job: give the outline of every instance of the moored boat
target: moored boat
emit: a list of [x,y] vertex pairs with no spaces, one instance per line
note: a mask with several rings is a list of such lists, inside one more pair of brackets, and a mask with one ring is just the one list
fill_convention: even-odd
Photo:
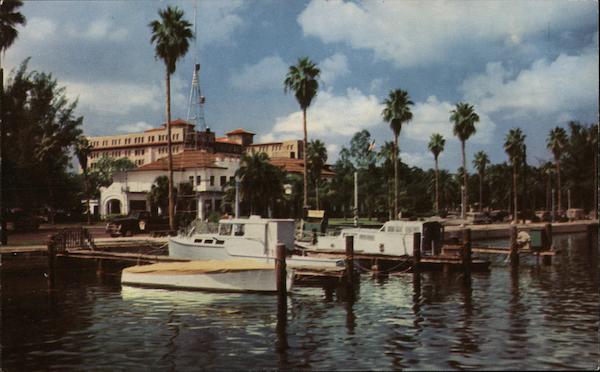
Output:
[[218,260],[253,259],[270,264],[274,264],[276,248],[278,244],[284,244],[289,255],[286,259],[287,265],[291,267],[311,266],[328,267],[343,266],[344,260],[290,255],[294,248],[295,222],[291,219],[265,219],[258,216],[250,216],[249,218],[223,219],[219,221],[218,231],[214,233],[199,233],[193,230],[188,234],[171,237],[168,242],[169,256],[179,258],[193,260]]
[[413,256],[414,233],[421,233],[420,247],[423,254],[432,254],[440,251],[443,240],[443,227],[439,221],[415,221],[393,220],[385,223],[380,229],[356,228],[342,229],[338,236],[320,236],[315,244],[295,243],[299,248],[314,251],[345,251],[346,237],[353,236],[354,252],[359,253],[398,256]]
[[[157,288],[185,289],[230,292],[276,292],[277,288],[276,279],[276,271],[273,265],[250,259],[241,259],[237,260],[217,260],[162,263],[134,266],[124,269],[121,275],[121,284]],[[289,292],[293,284],[293,270],[289,268],[286,272],[286,287]]]

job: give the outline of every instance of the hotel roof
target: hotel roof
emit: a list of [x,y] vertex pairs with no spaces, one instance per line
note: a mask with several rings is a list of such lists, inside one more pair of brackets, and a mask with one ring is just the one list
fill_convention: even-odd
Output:
[[[302,159],[280,158],[271,158],[270,163],[280,168],[287,173],[303,174],[304,168],[304,163]],[[330,170],[328,166],[327,166],[322,170],[321,175],[323,177],[332,177],[336,174]]]
[[[216,164],[217,159],[228,158],[238,158],[240,157],[233,154],[215,153],[211,153],[201,150],[184,150],[183,152],[173,155],[173,170],[180,171],[196,168],[204,168],[227,169],[225,168]],[[164,157],[153,162],[133,169],[132,171],[168,171],[168,157]]]
[[256,135],[255,134],[255,133],[247,131],[246,130],[242,128],[237,128],[239,129],[236,129],[226,133],[226,135],[246,134]]

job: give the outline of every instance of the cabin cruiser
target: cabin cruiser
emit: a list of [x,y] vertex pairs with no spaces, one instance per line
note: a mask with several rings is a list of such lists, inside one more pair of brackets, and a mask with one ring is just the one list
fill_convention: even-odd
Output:
[[443,241],[443,227],[438,220],[424,221],[391,220],[385,223],[379,230],[364,228],[352,228],[342,229],[338,236],[318,236],[317,242],[308,244],[296,243],[299,248],[314,251],[321,251],[345,252],[346,236],[353,236],[353,248],[355,253],[400,256],[413,256],[414,233],[421,233],[420,245],[422,254],[437,254],[441,249]]
[[[188,233],[169,238],[168,244],[169,256],[179,258],[193,260],[212,260],[257,259],[273,263],[276,256],[276,248],[278,243],[284,244],[289,255],[294,249],[295,222],[291,219],[265,219],[258,216],[251,216],[247,218],[220,219],[216,233],[200,233],[193,229]],[[288,256],[286,258],[287,265],[291,267],[308,266],[330,267],[343,266],[345,261],[339,259],[335,259],[299,256]]]

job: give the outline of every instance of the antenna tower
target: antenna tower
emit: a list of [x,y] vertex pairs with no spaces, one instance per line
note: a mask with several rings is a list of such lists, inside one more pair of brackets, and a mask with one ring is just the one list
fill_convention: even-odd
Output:
[[198,49],[196,45],[197,36],[196,29],[196,4],[194,4],[194,54],[194,68],[192,78],[192,82],[189,96],[187,116],[187,122],[194,125],[196,129],[194,131],[190,131],[186,140],[186,146],[189,147],[197,148],[197,139],[196,130],[205,131],[208,129],[205,118],[204,111],[205,97],[201,94],[200,79],[200,63],[197,62],[198,58]]

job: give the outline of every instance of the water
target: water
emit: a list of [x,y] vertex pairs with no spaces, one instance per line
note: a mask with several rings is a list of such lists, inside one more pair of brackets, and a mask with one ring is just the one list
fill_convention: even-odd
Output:
[[296,288],[288,299],[288,318],[278,320],[276,296],[247,294],[223,294],[158,290],[121,287],[117,269],[105,266],[102,273],[94,262],[70,261],[59,264],[55,282],[49,287],[44,258],[4,258],[2,262],[2,369],[10,371],[49,370],[110,370],[287,369],[343,370],[456,369],[594,369],[599,362],[599,278],[598,251],[588,253],[585,235],[555,236],[554,244],[565,251],[549,266],[536,266],[533,259],[526,260],[517,272],[505,265],[503,257],[495,257],[491,274],[474,274],[469,287],[461,274],[423,273],[418,287],[410,273],[377,280],[363,275],[354,302],[341,289]]

